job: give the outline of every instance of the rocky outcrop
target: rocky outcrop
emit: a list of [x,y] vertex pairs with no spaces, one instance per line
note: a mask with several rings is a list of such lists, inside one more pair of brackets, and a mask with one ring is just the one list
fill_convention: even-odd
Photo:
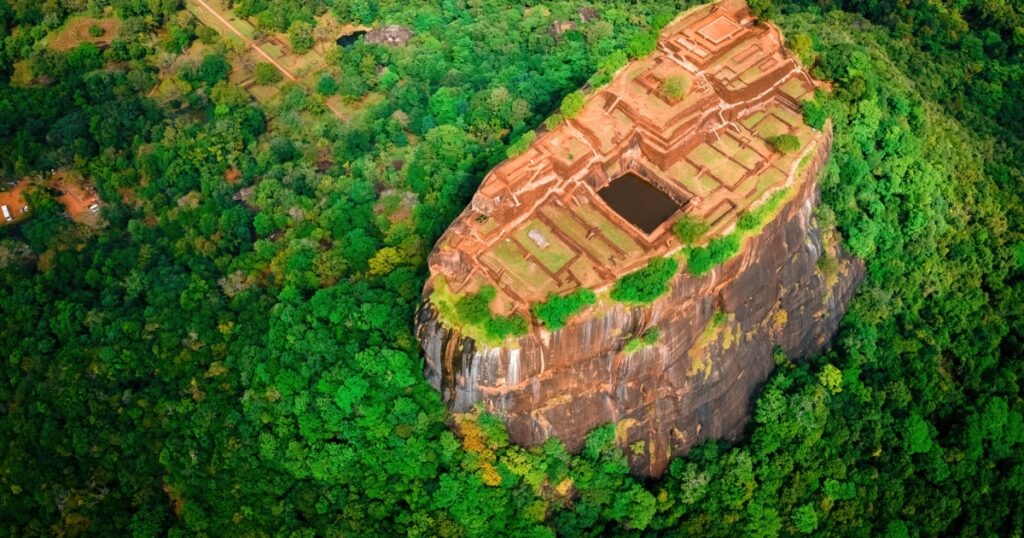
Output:
[[387,46],[398,47],[405,46],[412,37],[413,33],[410,29],[396,25],[390,25],[370,30],[364,37],[364,41],[369,44],[375,44]]
[[[683,271],[673,280],[670,292],[647,307],[614,306],[582,313],[559,331],[549,332],[537,327],[527,336],[499,347],[482,346],[440,323],[432,306],[426,300],[417,318],[417,332],[426,354],[426,375],[454,412],[466,412],[478,403],[504,420],[515,443],[534,446],[553,436],[564,441],[570,450],[580,449],[588,431],[610,422],[616,423],[623,445],[643,450],[628,450],[634,472],[656,476],[665,470],[669,458],[706,439],[739,440],[749,415],[751,399],[775,366],[772,350],[777,346],[795,360],[818,353],[826,347],[863,272],[861,263],[845,254],[832,240],[826,240],[813,215],[818,196],[816,177],[829,152],[826,143],[805,170],[801,189],[758,234],[749,238],[740,254],[699,279]],[[622,351],[628,340],[656,326],[662,333],[657,343],[632,354]],[[819,268],[819,260],[824,254],[837,260],[824,274]]]
[[[480,405],[504,420],[514,441],[531,446],[556,436],[576,451],[593,428],[613,422],[635,472],[657,476],[671,457],[708,438],[735,440],[742,436],[753,396],[775,366],[775,347],[796,359],[820,352],[829,343],[863,270],[859,262],[846,255],[814,221],[818,176],[831,151],[831,126],[817,130],[803,122],[802,101],[812,98],[818,85],[785,47],[783,35],[771,24],[758,24],[743,1],[727,0],[690,9],[664,28],[655,52],[619,70],[608,84],[589,93],[580,112],[539,136],[523,154],[505,161],[487,175],[470,204],[438,242],[428,261],[431,269],[416,327],[426,358],[425,374],[455,413]],[[699,278],[682,269],[671,282],[671,290],[648,306],[628,306],[609,299],[616,280],[662,256],[685,260],[684,246],[671,229],[683,218],[706,225],[705,240],[733,233],[742,217],[766,203],[777,193],[786,201],[731,259]],[[533,322],[526,335],[489,346],[467,335],[497,338],[464,321],[454,304],[485,291],[491,295],[488,306],[494,316],[520,316]],[[553,333],[531,315],[532,306],[582,288],[590,289],[603,298]],[[627,180],[637,192],[612,194],[612,184]],[[798,149],[778,151],[775,143],[784,136]]]

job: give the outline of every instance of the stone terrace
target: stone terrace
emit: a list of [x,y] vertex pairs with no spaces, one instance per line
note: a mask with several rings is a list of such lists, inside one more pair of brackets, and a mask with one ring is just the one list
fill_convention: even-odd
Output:
[[[712,226],[708,237],[730,232],[739,214],[795,180],[799,161],[817,146],[820,135],[801,121],[800,102],[811,97],[816,84],[783,45],[781,33],[771,25],[757,23],[742,2],[726,1],[689,10],[664,30],[654,53],[622,68],[608,85],[590,94],[582,113],[543,135],[522,155],[502,163],[486,177],[469,206],[443,235],[430,258],[431,280],[443,276],[452,292],[469,293],[488,283],[497,287],[498,296],[491,306],[498,313],[527,312],[530,304],[544,300],[550,292],[565,293],[580,287],[604,290],[622,275],[646,264],[653,257],[677,251],[681,247],[670,227],[684,213],[702,219]],[[607,206],[596,192],[628,172],[637,175],[674,200],[680,209],[648,235]],[[799,137],[801,150],[785,155],[774,152],[765,140],[786,132]],[[689,83],[684,97],[675,100],[661,90],[669,78]]]

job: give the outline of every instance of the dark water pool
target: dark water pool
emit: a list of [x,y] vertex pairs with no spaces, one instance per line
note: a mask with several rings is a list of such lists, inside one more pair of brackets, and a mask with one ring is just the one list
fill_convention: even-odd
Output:
[[339,37],[336,41],[337,45],[343,47],[347,47],[353,45],[358,39],[360,37],[368,32],[360,30]]
[[614,210],[632,224],[648,234],[652,232],[669,218],[680,206],[671,198],[667,195],[636,175],[629,173],[614,180],[606,187],[598,191],[598,195]]

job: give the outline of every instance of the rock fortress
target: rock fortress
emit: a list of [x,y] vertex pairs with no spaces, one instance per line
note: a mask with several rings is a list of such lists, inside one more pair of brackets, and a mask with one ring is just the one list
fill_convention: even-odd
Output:
[[[688,10],[664,29],[652,54],[621,67],[608,84],[589,92],[581,111],[540,135],[523,153],[502,163],[488,174],[470,203],[433,249],[416,329],[426,356],[425,373],[454,413],[470,411],[476,404],[504,419],[513,440],[529,447],[554,436],[577,450],[590,430],[611,421],[636,473],[654,475],[663,472],[669,458],[708,438],[740,439],[754,392],[774,368],[777,349],[796,359],[820,352],[827,344],[863,271],[816,222],[817,178],[831,150],[831,125],[816,130],[803,121],[801,102],[813,98],[817,84],[784,45],[779,29],[755,18],[743,3],[729,0]],[[699,277],[687,270],[686,249],[672,227],[682,219],[703,224],[703,243],[736,232],[739,220],[774,199],[780,203],[756,232],[744,236],[738,253]],[[678,258],[681,267],[665,294],[648,304],[618,303],[607,294],[617,281],[660,257]],[[452,303],[485,289],[491,290],[490,312],[497,317],[522,316],[529,325],[525,333],[495,341],[452,318]],[[594,291],[598,301],[570,318],[564,327],[550,331],[531,314],[533,305],[582,289]],[[658,340],[640,347],[626,345],[647,333]],[[778,141],[784,137],[792,147],[782,150]]]

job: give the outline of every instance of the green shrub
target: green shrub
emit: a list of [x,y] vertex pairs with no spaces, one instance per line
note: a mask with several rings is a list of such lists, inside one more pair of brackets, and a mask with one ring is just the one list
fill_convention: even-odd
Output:
[[678,270],[678,262],[672,258],[655,258],[645,267],[621,277],[615,284],[610,294],[611,298],[617,301],[635,303],[650,303],[668,291],[669,287],[669,282],[675,275]]
[[93,37],[100,37],[105,34],[105,30],[101,27],[97,25],[91,25],[88,29],[89,35]]
[[629,340],[623,348],[623,352],[630,354],[655,344],[660,339],[660,328],[654,327],[644,332],[641,336],[632,338]]
[[692,245],[698,241],[706,234],[710,227],[707,223],[700,219],[689,215],[685,215],[673,225],[673,230],[677,237],[684,246]]
[[478,292],[473,294],[466,294],[458,299],[455,304],[455,311],[458,318],[461,322],[479,325],[491,318],[492,314],[489,305],[496,295],[496,289],[492,286],[482,286]]
[[563,120],[563,116],[559,113],[555,113],[550,116],[544,120],[544,125],[548,130],[552,130],[558,126]]
[[638,34],[631,38],[627,45],[626,49],[628,54],[631,58],[641,58],[653,52],[656,48],[658,35],[657,32],[647,31]]
[[833,115],[836,105],[835,101],[830,99],[829,95],[819,89],[815,91],[815,97],[810,100],[803,101],[802,105],[803,119],[810,126],[818,130],[822,129],[827,119]]
[[321,95],[328,96],[334,95],[337,91],[337,82],[335,78],[328,74],[322,74],[317,83],[317,90]]
[[768,138],[767,140],[768,144],[776,151],[780,153],[790,153],[799,149],[800,145],[799,139],[795,135],[789,134],[784,134]]
[[748,212],[743,212],[737,220],[737,229],[743,232],[749,232],[757,230],[764,224],[766,220],[776,212],[791,190],[785,189],[773,193],[766,202],[752,211]]
[[493,317],[486,320],[484,326],[486,334],[490,337],[497,340],[503,340],[507,337],[524,335],[527,331],[527,324],[525,319],[521,315],[517,315]]
[[256,83],[260,85],[270,85],[279,82],[282,77],[281,73],[277,69],[277,68],[269,63],[258,63],[254,69]]
[[590,289],[582,288],[563,297],[550,293],[546,302],[535,304],[532,309],[534,315],[547,327],[552,330],[557,330],[563,327],[569,318],[588,306],[596,304],[596,296]]
[[663,81],[661,87],[661,91],[669,98],[678,100],[685,96],[689,89],[690,85],[690,81],[688,78],[681,76],[672,76]]
[[306,21],[296,20],[288,27],[288,36],[291,43],[293,52],[297,54],[303,54],[309,51],[315,45],[314,34],[314,26]]
[[525,153],[536,138],[536,131],[530,130],[525,133],[516,141],[507,147],[506,151],[506,155],[509,159]]
[[693,275],[699,276],[704,274],[715,266],[722,263],[730,258],[739,250],[740,238],[735,232],[726,236],[714,239],[705,247],[693,247],[686,250],[688,268]]
[[456,319],[460,324],[476,326],[482,328],[487,337],[496,341],[500,341],[510,336],[521,336],[527,332],[527,322],[521,315],[501,316],[494,316],[489,305],[496,295],[494,286],[482,286],[477,293],[467,294],[455,300],[454,308]]
[[585,96],[581,91],[577,90],[565,96],[562,101],[560,108],[562,114],[564,118],[569,119],[574,118],[583,109],[585,102]]

